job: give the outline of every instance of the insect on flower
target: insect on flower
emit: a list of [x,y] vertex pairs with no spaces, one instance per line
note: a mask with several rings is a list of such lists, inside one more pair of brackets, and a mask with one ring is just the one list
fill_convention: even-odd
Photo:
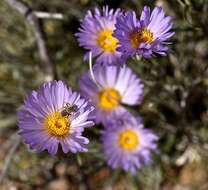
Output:
[[76,92],[72,92],[71,88],[67,86],[64,82],[60,81],[52,81],[42,85],[37,91],[32,91],[25,100],[24,104],[21,108],[18,113],[20,134],[26,144],[29,144],[30,148],[35,150],[39,152],[46,150],[52,155],[56,154],[60,144],[64,153],[73,152],[71,153],[82,152],[86,152],[87,150],[86,144],[90,143],[87,137],[82,136],[82,133],[86,127],[91,127],[95,123],[89,119],[89,115],[95,108],[89,104],[89,102],[84,99]]
[[76,105],[72,105],[69,103],[65,103],[65,106],[62,108],[61,113],[62,116],[67,116],[67,117],[72,115],[74,113],[78,111],[78,107]]

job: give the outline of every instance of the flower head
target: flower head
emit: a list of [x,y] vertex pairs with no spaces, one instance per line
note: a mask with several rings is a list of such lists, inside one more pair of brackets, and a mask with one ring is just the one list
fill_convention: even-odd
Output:
[[138,77],[133,73],[131,69],[125,66],[121,67],[113,66],[101,66],[95,65],[93,69],[94,71],[94,75],[99,85],[98,87],[91,78],[89,73],[86,73],[81,77],[80,84],[81,91],[84,96],[92,101],[92,103],[96,108],[96,123],[102,122],[103,124],[107,121],[113,119],[117,115],[126,110],[122,104],[131,105],[135,105],[140,104],[143,98],[143,85]]
[[[79,28],[79,32],[75,34],[78,37],[79,45],[92,52],[93,57],[97,57],[96,61],[97,63],[108,64],[115,64],[119,62],[120,57],[120,53],[116,51],[117,46],[118,44],[118,40],[114,37],[113,36],[113,32],[115,28],[116,18],[121,15],[121,13],[120,9],[115,10],[111,9],[110,10],[107,6],[100,10],[97,8],[95,8],[94,13],[90,11],[88,11],[81,24],[81,27]],[[85,57],[88,57],[88,53],[87,53]]]
[[71,151],[72,153],[81,152],[87,151],[86,144],[88,144],[89,140],[81,135],[85,127],[91,127],[94,123],[88,120],[89,115],[94,109],[86,100],[82,99],[78,93],[70,91],[72,90],[66,86],[66,84],[61,81],[54,81],[43,84],[37,91],[33,91],[26,99],[23,105],[18,114],[19,119],[19,123],[20,133],[24,140],[26,144],[29,144],[31,148],[36,150],[40,152],[47,149],[50,154],[55,155],[57,152],[60,143],[64,153]]
[[134,175],[138,169],[143,165],[150,164],[152,160],[151,157],[151,153],[157,151],[157,147],[156,142],[159,138],[153,133],[150,130],[142,128],[142,123],[140,117],[135,118],[127,112],[123,114],[117,119],[112,122],[108,123],[109,126],[104,129],[102,136],[102,140],[104,153],[107,160],[108,165],[114,169],[118,168],[122,168],[126,171],[130,171]]
[[136,14],[134,11],[130,11],[125,14],[117,18],[116,29],[113,36],[119,40],[119,47],[116,49],[124,54],[122,57],[125,61],[129,56],[140,55],[144,56],[146,58],[150,58],[155,54],[166,55],[168,49],[167,44],[168,44],[167,40],[175,34],[171,31],[173,24],[170,16],[166,16],[162,8],[161,7],[157,7],[151,12],[149,7],[145,6],[142,12],[141,16],[139,20],[136,18]]

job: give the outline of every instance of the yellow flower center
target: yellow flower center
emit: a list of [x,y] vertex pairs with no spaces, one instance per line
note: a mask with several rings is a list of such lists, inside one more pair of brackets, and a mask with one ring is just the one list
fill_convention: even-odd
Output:
[[138,48],[141,43],[146,43],[150,44],[153,40],[153,33],[148,29],[145,28],[137,32],[133,32],[130,36],[130,41],[133,48]]
[[68,118],[64,116],[59,112],[55,112],[51,114],[45,119],[44,125],[48,132],[50,134],[57,137],[62,137],[66,136],[69,132],[70,126],[70,122]]
[[100,32],[99,36],[98,34],[97,42],[99,46],[107,52],[114,52],[116,50],[117,46],[118,40],[112,36],[113,32],[112,30],[105,30],[101,32]]
[[138,135],[134,131],[130,129],[127,129],[123,131],[119,134],[118,143],[121,148],[125,150],[133,150],[139,143]]
[[117,90],[110,88],[104,90],[100,92],[99,92],[98,96],[99,104],[100,107],[105,110],[111,110],[118,106],[119,105],[121,100],[121,96],[119,92]]

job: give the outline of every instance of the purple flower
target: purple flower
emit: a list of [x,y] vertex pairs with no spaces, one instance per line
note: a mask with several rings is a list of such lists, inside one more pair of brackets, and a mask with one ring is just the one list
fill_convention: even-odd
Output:
[[157,7],[151,12],[149,7],[145,6],[143,10],[139,21],[136,17],[136,13],[132,11],[127,12],[126,14],[121,16],[117,18],[116,29],[113,36],[119,40],[119,47],[116,49],[124,54],[122,54],[122,59],[125,61],[129,56],[140,55],[144,56],[145,58],[149,58],[156,54],[162,55],[166,55],[168,48],[167,44],[170,44],[166,41],[175,34],[171,30],[173,26],[172,19],[170,16],[166,16],[162,8],[161,7]]
[[157,147],[156,142],[158,138],[154,133],[147,129],[144,129],[140,117],[136,118],[128,113],[125,113],[119,117],[120,118],[108,124],[109,126],[105,128],[102,135],[102,139],[104,154],[107,160],[108,165],[112,167],[113,169],[120,168],[124,169],[126,172],[129,171],[133,174],[136,174],[136,171],[143,165],[147,165],[152,162],[151,155],[152,152],[157,152]]
[[36,150],[40,152],[44,150],[48,150],[51,155],[55,155],[57,152],[59,144],[60,144],[64,153],[68,153],[69,151],[73,153],[79,152],[83,152],[87,151],[86,144],[88,144],[89,140],[81,135],[84,129],[84,128],[92,126],[94,123],[88,120],[88,116],[94,109],[85,99],[81,99],[79,94],[70,90],[62,81],[54,81],[43,84],[37,91],[32,91],[30,95],[26,99],[22,107],[18,113],[19,121],[20,134],[24,140],[25,143],[30,145],[30,148]]
[[[120,9],[115,9],[117,10],[109,9],[108,6],[107,6],[100,10],[96,7],[93,14],[91,11],[88,11],[81,24],[81,27],[79,28],[79,32],[75,34],[78,37],[79,45],[92,52],[92,56],[97,58],[96,61],[97,63],[108,64],[115,64],[119,62],[121,53],[117,51],[116,50],[118,44],[118,40],[114,37],[112,35],[115,28],[116,18],[121,15],[121,13]],[[88,56],[88,52],[85,56],[86,59]]]
[[86,73],[81,77],[80,84],[81,91],[84,96],[92,101],[92,103],[96,108],[96,123],[102,122],[103,124],[107,121],[113,119],[117,115],[126,110],[123,104],[130,105],[135,105],[140,104],[143,98],[143,85],[138,77],[133,73],[131,69],[125,66],[121,67],[113,66],[105,66],[95,65],[93,69],[94,75],[96,79],[98,84],[96,85],[92,79],[89,73]]

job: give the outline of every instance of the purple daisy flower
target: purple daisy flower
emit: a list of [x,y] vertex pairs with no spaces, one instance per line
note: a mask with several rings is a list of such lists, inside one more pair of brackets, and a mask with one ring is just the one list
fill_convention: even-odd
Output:
[[129,56],[140,55],[144,56],[145,58],[149,58],[153,56],[153,54],[166,55],[168,48],[167,44],[170,44],[166,41],[175,34],[171,30],[173,26],[172,19],[170,16],[166,16],[162,8],[161,7],[157,7],[151,12],[149,7],[145,6],[143,10],[139,21],[136,17],[136,13],[132,11],[127,12],[126,14],[121,16],[117,18],[116,29],[113,36],[119,40],[119,46],[117,50],[123,53],[122,57],[125,61]]
[[[79,28],[79,32],[75,34],[78,37],[79,45],[92,52],[92,56],[97,58],[96,61],[97,63],[108,64],[114,64],[119,62],[120,56],[120,52],[116,51],[118,40],[114,37],[112,35],[115,28],[116,18],[122,14],[119,8],[115,10],[111,9],[110,10],[107,6],[100,10],[96,7],[93,14],[91,11],[88,11],[81,24],[81,27]],[[88,58],[88,52],[85,56],[85,58]]]
[[95,65],[93,68],[94,75],[97,81],[98,85],[97,86],[91,78],[90,73],[86,73],[81,77],[80,82],[80,88],[83,95],[91,100],[93,105],[96,107],[96,123],[102,122],[103,124],[107,121],[113,119],[117,115],[118,115],[126,110],[123,104],[130,105],[135,105],[140,104],[143,98],[143,85],[138,77],[133,73],[131,69],[125,66],[121,67],[113,66],[105,66]]
[[136,118],[132,116],[132,115],[128,113],[124,113],[124,114],[120,116],[117,120],[108,124],[109,126],[105,128],[102,135],[102,139],[104,154],[107,160],[108,165],[114,169],[119,168],[123,168],[126,172],[129,171],[133,174],[136,174],[136,171],[143,165],[147,165],[152,162],[151,155],[152,152],[157,152],[157,147],[156,142],[158,138],[155,134],[148,129],[144,129],[140,117]]
[[89,140],[81,135],[84,129],[84,128],[92,126],[94,123],[88,120],[88,115],[92,112],[94,108],[84,99],[80,98],[79,94],[71,91],[71,89],[66,86],[66,84],[61,81],[54,81],[43,84],[37,91],[32,91],[30,95],[26,99],[23,106],[18,113],[19,121],[20,134],[24,140],[25,143],[30,145],[30,148],[36,150],[40,152],[46,149],[51,155],[55,155],[57,152],[59,144],[60,144],[64,153],[70,152],[74,153],[79,152],[83,152],[87,151],[86,144],[88,144]]

